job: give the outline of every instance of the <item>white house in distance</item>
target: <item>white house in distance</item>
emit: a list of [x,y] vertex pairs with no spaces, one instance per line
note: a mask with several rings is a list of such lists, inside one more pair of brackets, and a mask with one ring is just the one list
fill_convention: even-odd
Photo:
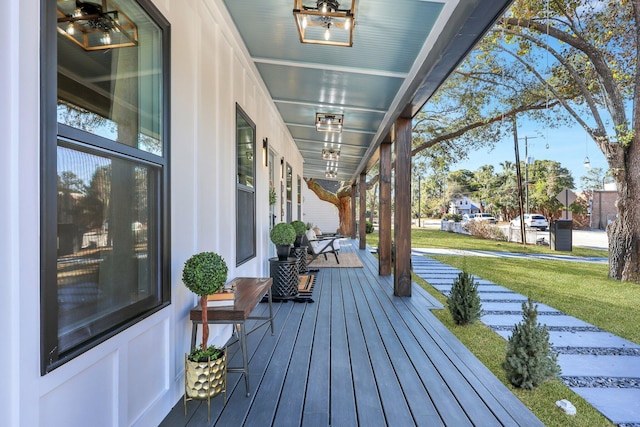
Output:
[[461,197],[452,199],[449,205],[449,213],[454,214],[467,214],[478,213],[480,212],[480,208],[478,203],[473,201],[466,196]]
[[[505,0],[402,0],[402,8],[394,2],[358,2],[352,47],[301,43],[290,0],[25,0],[4,2],[5,24],[0,29],[0,49],[6,62],[0,69],[0,92],[3,98],[0,120],[0,267],[5,281],[0,306],[0,426],[155,426],[161,422],[184,393],[184,354],[190,350],[189,312],[198,300],[181,282],[182,266],[192,254],[203,251],[218,252],[229,265],[229,277],[268,277],[272,247],[268,234],[272,223],[303,218],[307,209],[302,202],[302,176],[323,179],[331,167],[331,179],[353,183],[374,164],[383,143],[411,140],[393,131],[414,116],[511,1]],[[339,116],[345,118],[341,134],[316,131],[316,123]],[[223,344],[232,333],[229,327],[211,325],[211,343]],[[321,152],[326,146],[342,153],[330,166]],[[270,181],[276,190],[276,204],[269,205]],[[332,29],[332,40],[345,35]]]

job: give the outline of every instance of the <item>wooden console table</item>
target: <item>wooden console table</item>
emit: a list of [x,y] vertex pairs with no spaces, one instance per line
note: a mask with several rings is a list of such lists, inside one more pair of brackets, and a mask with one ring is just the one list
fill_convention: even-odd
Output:
[[[247,348],[246,338],[247,334],[269,322],[272,336],[274,331],[271,288],[272,278],[256,278],[243,277],[233,279],[229,285],[235,285],[235,296],[234,305],[226,306],[208,307],[207,314],[207,324],[232,324],[239,329],[238,339],[242,355],[243,367],[228,367],[227,372],[236,372],[244,374],[247,397],[250,393]],[[196,347],[197,325],[202,323],[202,310],[200,304],[190,311],[190,318],[192,326],[191,349]],[[266,293],[268,297],[269,316],[249,316]],[[246,320],[262,320],[247,333],[245,326]]]

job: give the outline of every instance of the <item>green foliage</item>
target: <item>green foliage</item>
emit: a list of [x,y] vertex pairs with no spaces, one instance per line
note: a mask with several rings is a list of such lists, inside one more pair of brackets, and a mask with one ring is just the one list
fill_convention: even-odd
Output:
[[374,226],[372,222],[366,221],[365,226],[365,232],[368,234],[372,233],[374,230]]
[[295,220],[290,223],[293,227],[297,236],[301,236],[304,235],[307,230],[307,226],[304,222],[297,220]]
[[273,185],[270,185],[269,190],[269,205],[275,205],[277,198],[275,188]]
[[462,215],[460,214],[445,214],[443,218],[443,219],[448,220],[450,220],[456,222],[461,222],[462,220]]
[[227,278],[228,268],[224,259],[219,255],[213,252],[201,252],[190,257],[185,263],[183,270],[182,280],[186,287],[197,295],[202,296],[210,295],[223,288]]
[[557,355],[552,352],[549,340],[549,335],[546,325],[542,326],[537,323],[537,305],[534,305],[530,297],[527,303],[522,302],[523,321],[516,325],[511,336],[508,341],[506,356],[502,366],[510,383],[516,387],[532,390],[548,380],[560,375],[560,368],[557,362]]
[[477,289],[478,285],[470,274],[465,272],[461,272],[453,283],[450,294],[447,299],[447,306],[456,324],[463,325],[471,324],[480,318],[481,304]]
[[296,232],[294,228],[291,224],[287,223],[277,223],[273,228],[270,233],[270,240],[276,245],[291,245],[295,240],[296,236]]
[[192,350],[187,356],[187,360],[194,362],[206,362],[210,360],[212,361],[218,359],[223,356],[224,350],[211,345],[205,349],[198,347]]

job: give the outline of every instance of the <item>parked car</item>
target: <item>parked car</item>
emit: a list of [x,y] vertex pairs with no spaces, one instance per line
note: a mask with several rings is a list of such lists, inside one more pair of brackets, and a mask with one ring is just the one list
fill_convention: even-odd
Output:
[[464,223],[468,222],[476,215],[474,214],[463,214],[462,217],[462,221],[460,222]]
[[[540,229],[538,230],[545,231],[549,226],[547,219],[543,215],[537,214],[524,214],[524,222],[526,227],[535,228]],[[512,220],[511,219],[510,225],[513,227],[520,227],[520,216],[518,216]]]
[[488,213],[475,213],[472,219],[474,221],[484,221],[488,222],[492,224],[496,224],[498,222],[497,220],[492,214]]

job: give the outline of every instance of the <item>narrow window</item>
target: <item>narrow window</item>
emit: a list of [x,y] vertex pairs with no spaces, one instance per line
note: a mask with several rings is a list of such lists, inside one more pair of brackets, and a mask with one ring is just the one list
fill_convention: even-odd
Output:
[[256,136],[255,125],[238,105],[237,107],[236,122],[236,154],[237,162],[236,173],[237,177],[236,186],[236,215],[237,219],[236,224],[236,264],[240,265],[256,256],[256,238],[255,185],[255,148]]

